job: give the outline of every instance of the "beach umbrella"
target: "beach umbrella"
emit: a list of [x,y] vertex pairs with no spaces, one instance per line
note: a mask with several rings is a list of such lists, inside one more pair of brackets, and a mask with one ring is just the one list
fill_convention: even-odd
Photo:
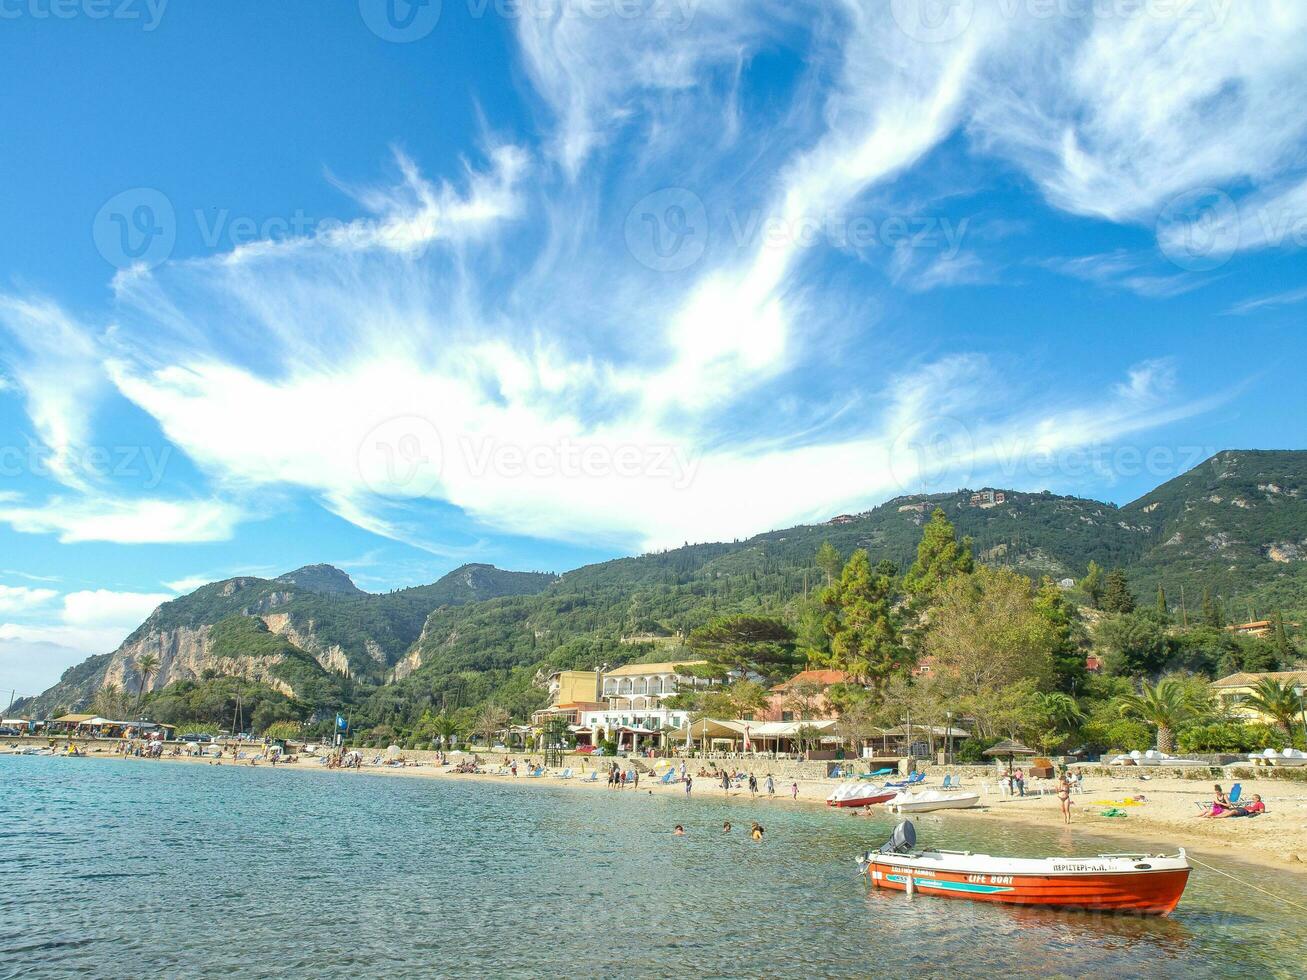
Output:
[[1036,751],[1013,739],[1006,739],[983,751],[983,755],[997,758],[1006,757],[1011,768],[1015,756],[1019,755],[1026,756],[1036,756]]

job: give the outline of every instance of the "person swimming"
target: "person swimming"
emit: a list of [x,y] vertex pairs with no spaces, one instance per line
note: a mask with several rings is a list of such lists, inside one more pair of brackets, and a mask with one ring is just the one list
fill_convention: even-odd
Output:
[[760,842],[763,838],[764,828],[756,822],[752,824],[750,835],[753,841]]
[[732,825],[728,820],[723,823],[722,833],[730,833],[732,830]]
[[677,824],[674,828],[673,835],[676,836],[685,836],[685,831],[682,825]]

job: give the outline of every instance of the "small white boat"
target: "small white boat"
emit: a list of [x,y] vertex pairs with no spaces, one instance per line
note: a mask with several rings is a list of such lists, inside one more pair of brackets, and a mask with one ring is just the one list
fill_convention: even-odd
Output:
[[946,809],[960,809],[971,808],[979,805],[979,794],[972,792],[947,792],[936,790],[929,790],[920,792],[902,792],[885,804],[887,808],[896,813],[915,813]]

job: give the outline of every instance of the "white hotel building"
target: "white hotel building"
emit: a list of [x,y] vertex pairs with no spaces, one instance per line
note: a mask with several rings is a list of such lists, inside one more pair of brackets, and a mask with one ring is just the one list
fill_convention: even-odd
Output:
[[666,728],[682,729],[689,721],[688,711],[664,707],[663,702],[681,690],[691,687],[705,688],[713,685],[711,681],[678,673],[675,668],[703,664],[701,660],[640,664],[629,664],[603,673],[600,697],[608,706],[601,709],[587,708],[580,711],[580,727],[590,731],[594,744],[609,738],[617,739],[621,748],[633,749],[650,740],[661,741],[661,732]]

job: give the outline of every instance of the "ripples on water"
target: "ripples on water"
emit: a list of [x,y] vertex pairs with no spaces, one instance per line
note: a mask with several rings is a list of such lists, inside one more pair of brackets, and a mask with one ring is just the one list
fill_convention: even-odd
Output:
[[[533,976],[867,976],[871,975],[1208,976],[1252,971],[1262,976],[1303,976],[1305,920],[1267,898],[1199,869],[1171,919],[1140,919],[990,906],[871,890],[855,876],[857,851],[886,837],[891,821],[715,798],[693,800],[613,791],[399,778],[351,773],[170,765],[143,761],[0,757],[0,977],[117,976],[367,977],[380,975]],[[1007,828],[923,815],[916,823],[923,843],[1015,854],[1093,852],[1061,829]],[[1235,869],[1304,902],[1301,877]],[[753,818],[767,826],[764,844],[748,842],[744,830]],[[737,825],[729,838],[720,833],[725,818]],[[690,836],[669,836],[678,821]]]

